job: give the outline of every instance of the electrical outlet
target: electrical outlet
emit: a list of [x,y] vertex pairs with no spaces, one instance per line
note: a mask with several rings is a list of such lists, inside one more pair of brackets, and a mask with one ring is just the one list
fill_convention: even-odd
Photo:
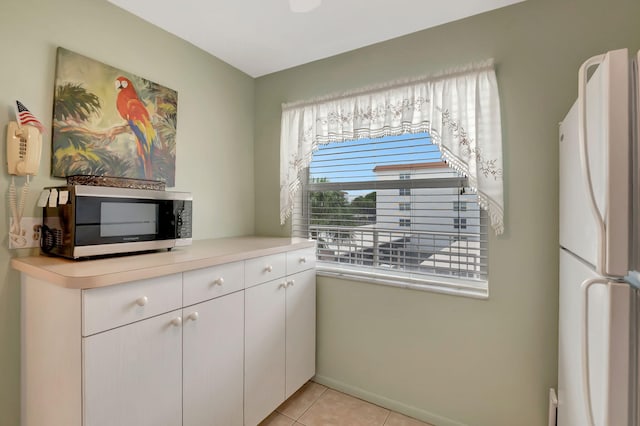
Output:
[[[9,249],[28,248],[39,247],[40,243],[40,239],[42,222],[42,217],[23,217],[21,221],[22,234],[17,237],[9,236]],[[13,218],[10,218],[10,228],[13,224]]]

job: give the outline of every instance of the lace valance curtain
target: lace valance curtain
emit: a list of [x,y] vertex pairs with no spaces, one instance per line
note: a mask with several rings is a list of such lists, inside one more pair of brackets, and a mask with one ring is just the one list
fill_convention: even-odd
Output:
[[497,235],[504,231],[503,212],[502,147],[499,94],[492,60],[482,63],[436,75],[364,89],[314,100],[283,105],[281,125],[280,180],[280,217],[282,225],[292,212],[296,190],[300,188],[299,172],[309,166],[313,153],[319,144],[410,133],[428,132],[434,143],[438,145],[446,162],[453,168],[467,176],[469,184],[477,193],[481,207],[488,211],[492,227]]

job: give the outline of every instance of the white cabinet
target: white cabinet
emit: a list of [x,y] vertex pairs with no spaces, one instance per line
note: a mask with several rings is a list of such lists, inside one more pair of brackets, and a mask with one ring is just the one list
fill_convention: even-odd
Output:
[[183,426],[215,425],[241,426],[243,422],[243,395],[244,315],[244,262],[241,261],[183,272],[183,295],[184,300],[183,321]]
[[[82,327],[99,333],[83,338],[83,352],[84,426],[130,425],[134,426],[193,426],[210,425],[243,426],[244,293],[240,291],[181,308],[182,275],[178,281],[172,276],[158,278],[157,287],[151,286],[152,280],[90,290],[84,293],[83,304],[94,309],[83,311],[90,324],[104,324],[100,327],[86,326]],[[237,265],[229,268],[223,267],[192,271],[184,276],[185,293],[191,294],[189,301],[195,301],[218,294],[225,288],[236,289],[243,286],[242,275],[237,275]],[[110,329],[127,321],[121,317],[142,316],[145,308],[154,303],[166,306],[177,305],[180,309],[151,318]],[[158,303],[167,298],[161,296],[176,292],[167,283],[178,284],[178,291],[172,302]],[[135,302],[143,297],[145,302],[141,305]]]
[[[284,258],[287,268],[287,273],[291,269],[301,272],[256,285],[245,290],[245,425],[252,426],[260,422],[315,374],[315,331],[316,295],[315,272],[312,268],[315,264],[315,255],[307,251],[303,252],[288,252]],[[255,259],[252,265],[263,265],[262,259]]]
[[288,276],[288,281],[286,291],[286,370],[285,399],[287,399],[315,374],[316,322],[316,297],[315,270],[310,269],[303,272]]
[[178,310],[91,336],[83,339],[83,414],[85,426],[111,426],[115,425],[158,426],[178,426],[182,420],[182,379],[181,375],[182,357],[181,339],[182,333],[180,322],[181,311]]
[[245,294],[245,422],[247,426],[256,425],[273,411],[284,400],[285,378],[285,302],[285,279],[271,281],[246,289]]
[[[255,426],[315,373],[315,257],[313,247],[292,251],[275,240],[275,249],[262,246],[268,254],[260,257],[234,256],[227,262],[205,262],[197,251],[190,265],[179,270],[169,267],[167,275],[92,288],[67,288],[22,271],[22,399],[21,421],[23,426],[243,426]],[[118,273],[119,264],[98,260],[80,264]],[[225,255],[222,246],[235,247],[235,240],[224,240],[216,249],[217,256]],[[135,278],[145,277],[142,269],[133,268]],[[154,255],[145,255],[141,262],[154,263]],[[136,262],[133,256],[121,264]],[[70,263],[73,274],[78,264]]]
[[[83,338],[83,350],[84,426],[108,426],[113,425],[134,426],[191,426],[212,425],[241,426],[243,421],[244,293],[240,291],[167,313]],[[104,288],[111,291],[99,295],[107,300],[100,305],[100,297],[94,296],[95,306],[129,306],[132,294],[138,293],[129,286],[138,286],[136,282],[118,287]],[[163,278],[158,282],[160,290],[167,280]],[[117,299],[118,303],[106,303]],[[90,311],[85,317],[93,317]]]
[[219,425],[238,426],[243,425],[243,366],[244,344],[243,338],[244,320],[244,293],[240,291],[183,309],[183,426]]

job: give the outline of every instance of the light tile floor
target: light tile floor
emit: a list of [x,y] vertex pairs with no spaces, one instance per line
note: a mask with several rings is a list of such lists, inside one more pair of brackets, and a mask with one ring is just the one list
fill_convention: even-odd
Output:
[[258,426],[291,426],[296,425],[313,426],[432,426],[425,423],[342,393],[313,382],[308,382]]

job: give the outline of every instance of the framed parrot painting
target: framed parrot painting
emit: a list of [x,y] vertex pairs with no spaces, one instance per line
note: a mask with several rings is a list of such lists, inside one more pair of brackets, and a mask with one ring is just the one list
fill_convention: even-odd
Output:
[[177,125],[177,92],[145,79],[59,47],[57,53],[53,116],[52,157],[52,176],[59,177],[85,175],[121,177],[161,181],[172,187],[175,181],[176,133]]

